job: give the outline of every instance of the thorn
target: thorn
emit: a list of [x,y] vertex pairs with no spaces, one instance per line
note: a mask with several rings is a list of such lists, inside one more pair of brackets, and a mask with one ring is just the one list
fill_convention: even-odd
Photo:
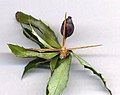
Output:
[[66,37],[65,39],[66,31],[66,20],[67,12],[65,12],[64,23],[63,36],[62,43],[62,47],[65,47]]
[[93,45],[83,46],[71,48],[67,48],[67,50],[74,50],[79,49],[88,48],[95,47],[102,46],[102,44],[97,44],[99,45]]

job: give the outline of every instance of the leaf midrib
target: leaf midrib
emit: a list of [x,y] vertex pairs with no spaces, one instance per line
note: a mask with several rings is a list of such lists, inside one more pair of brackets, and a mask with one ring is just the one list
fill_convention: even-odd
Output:
[[[61,76],[57,84],[56,88],[58,87],[62,78]],[[64,68],[60,74],[62,74],[66,68],[68,64],[66,64],[65,69]],[[53,95],[55,95],[55,94],[57,90],[58,89],[55,89],[55,91]]]

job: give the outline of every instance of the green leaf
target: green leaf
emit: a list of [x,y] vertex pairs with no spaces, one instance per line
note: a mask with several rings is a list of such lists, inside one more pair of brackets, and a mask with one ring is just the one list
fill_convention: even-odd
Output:
[[48,44],[55,48],[61,48],[60,43],[59,46],[57,42],[56,44],[56,40],[51,37],[47,32],[44,32],[43,37],[44,40],[48,43],[50,43]]
[[44,46],[48,48],[52,48],[50,45],[39,36],[32,27],[30,24],[30,26],[31,30],[33,35],[38,38],[38,39]]
[[89,69],[96,75],[100,78],[103,83],[105,87],[108,91],[110,94],[111,95],[112,95],[112,92],[111,91],[107,86],[106,82],[101,73],[98,73],[90,64],[80,57],[73,52],[72,53],[79,61],[85,68]]
[[59,56],[55,56],[54,59],[53,57],[50,63],[50,67],[52,74],[55,69],[58,61]]
[[38,39],[35,35],[33,35],[31,30],[28,29],[23,27],[23,34],[29,39],[33,41],[38,44],[42,49],[44,46]]
[[69,76],[70,65],[72,57],[71,56],[70,54],[68,57],[58,62],[61,62],[58,64],[60,64],[54,71],[51,77],[50,78],[49,82],[47,87],[48,87],[47,91],[47,95],[60,95],[65,88],[67,84]]
[[28,63],[25,68],[23,73],[22,78],[23,78],[26,73],[31,70],[38,67],[43,66],[41,67],[48,65],[47,63],[51,62],[48,60],[37,58],[33,60]]
[[33,58],[37,57],[45,59],[50,59],[59,54],[59,52],[54,52],[50,53],[52,52],[44,53],[46,52],[41,52],[41,53],[36,51],[32,51],[19,46],[18,45],[8,44],[8,45],[12,52],[13,53],[18,57],[25,58]]
[[30,15],[25,14],[22,12],[17,12],[16,14],[16,18],[18,22],[26,24],[30,25],[28,24],[30,24],[35,27],[41,31],[44,37],[46,42],[49,43],[50,43],[51,46],[56,48],[60,48],[61,47],[55,34],[53,30],[52,30],[45,24],[40,20],[39,20],[35,18]]

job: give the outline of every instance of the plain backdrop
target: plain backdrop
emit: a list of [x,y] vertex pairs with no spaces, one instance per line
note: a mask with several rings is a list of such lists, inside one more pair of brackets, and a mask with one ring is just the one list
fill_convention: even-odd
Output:
[[[17,44],[23,46],[27,48],[34,47],[38,47],[36,44],[24,37],[22,30],[19,24],[15,18],[15,14],[17,11],[21,11],[31,15],[41,20],[51,27],[55,32],[60,42],[62,37],[60,33],[60,27],[63,20],[65,12],[72,17],[75,27],[74,33],[71,37],[67,39],[66,47],[71,47],[84,45],[99,44],[104,44],[100,47],[88,49],[78,50],[74,51],[85,59],[98,71],[102,73],[106,80],[109,88],[111,89],[114,95],[118,95],[120,92],[120,34],[120,0],[0,0],[0,95],[45,95],[45,90],[48,80],[50,76],[50,71],[47,69],[36,69],[31,72],[30,71],[22,81],[21,76],[25,66],[31,59],[25,59],[17,58],[9,52],[10,50],[7,45],[8,43]],[[109,95],[105,89],[101,81],[88,70],[85,70],[73,56],[71,68],[69,81],[67,87],[63,92],[62,95]]]

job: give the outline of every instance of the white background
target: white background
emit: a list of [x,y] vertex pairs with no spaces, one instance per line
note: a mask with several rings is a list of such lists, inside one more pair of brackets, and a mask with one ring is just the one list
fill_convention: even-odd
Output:
[[[118,95],[120,92],[120,49],[119,51],[120,45],[120,1],[118,0],[61,0],[4,0],[0,0],[0,95],[45,95],[45,88],[50,75],[50,71],[46,69],[38,69],[34,70],[27,75],[22,81],[21,76],[25,66],[31,59],[25,59],[17,58],[11,54],[9,49],[6,44],[10,43],[17,44],[26,47],[37,47],[37,45],[29,40],[23,36],[21,28],[19,24],[15,19],[15,12],[20,11],[30,14],[39,19],[40,19],[50,26],[55,32],[60,41],[61,41],[60,27],[64,17],[64,13],[66,12],[73,17],[73,20],[75,25],[75,29],[74,33],[71,37],[67,39],[67,43],[66,47],[78,46],[79,45],[99,44],[103,44],[102,47],[87,49],[75,51],[85,59],[94,67],[100,72],[102,73],[107,81],[108,87],[112,89],[113,95]],[[97,77],[92,75],[88,70],[84,70],[82,66],[80,66],[79,62],[73,57],[71,68],[70,76],[67,88],[63,91],[62,95],[109,95],[101,82]]]

